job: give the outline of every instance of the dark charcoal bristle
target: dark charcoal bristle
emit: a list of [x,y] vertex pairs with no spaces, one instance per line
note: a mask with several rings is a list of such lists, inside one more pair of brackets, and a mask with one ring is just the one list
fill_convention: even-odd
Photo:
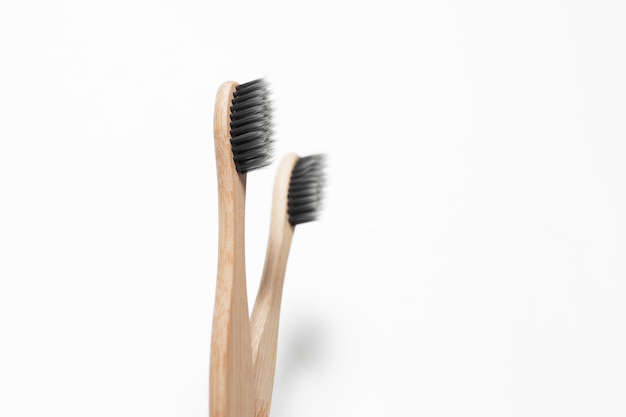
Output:
[[230,109],[230,131],[233,156],[237,171],[243,173],[269,165],[272,159],[273,143],[272,110],[268,83],[263,79],[258,79],[247,83],[238,85],[233,94],[232,105]]
[[323,194],[325,183],[325,155],[318,154],[300,158],[296,164],[291,174],[288,197],[288,211],[289,221],[292,226],[316,220],[322,208]]

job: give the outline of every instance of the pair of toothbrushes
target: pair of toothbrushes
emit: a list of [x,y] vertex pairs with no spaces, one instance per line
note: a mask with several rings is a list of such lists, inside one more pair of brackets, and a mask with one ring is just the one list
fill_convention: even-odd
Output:
[[251,318],[248,309],[244,248],[246,180],[247,173],[271,163],[273,149],[272,112],[267,83],[261,79],[243,84],[229,82],[223,83],[217,93],[214,117],[214,132],[218,185],[219,213],[219,242],[218,271],[211,346],[210,381],[210,417],[265,417],[269,414],[275,370],[278,330],[282,291],[290,245],[296,225],[316,219],[320,209],[324,182],[324,159],[321,154],[301,158],[293,154],[285,156],[280,165],[274,185],[270,230],[263,274]]

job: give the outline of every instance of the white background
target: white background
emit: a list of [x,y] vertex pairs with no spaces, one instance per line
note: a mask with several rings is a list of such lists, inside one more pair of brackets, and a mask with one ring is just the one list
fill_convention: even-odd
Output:
[[[288,2],[128,1],[87,2],[78,1],[3,1],[0,7],[0,409],[1,417],[206,416],[208,412],[208,364],[217,252],[216,180],[212,136],[213,96],[222,81],[244,82],[264,75],[273,84],[276,109],[277,154],[326,152],[330,158],[328,199],[322,221],[297,227],[287,273],[272,416],[622,416],[626,414],[626,120],[626,14],[623,1],[347,1]],[[249,175],[247,246],[250,298],[256,293],[267,235],[274,167]]]

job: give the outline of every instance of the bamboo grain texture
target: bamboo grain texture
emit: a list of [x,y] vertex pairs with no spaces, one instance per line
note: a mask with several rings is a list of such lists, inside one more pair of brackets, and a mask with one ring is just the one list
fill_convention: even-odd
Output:
[[254,373],[252,362],[250,326],[246,286],[245,255],[245,205],[246,175],[237,172],[233,159],[230,137],[229,116],[231,99],[237,84],[233,82],[226,82],[219,88],[216,99],[214,118],[214,133],[218,188],[219,212],[219,236],[218,269],[212,333],[209,387],[210,417],[254,417],[253,387],[254,383]]

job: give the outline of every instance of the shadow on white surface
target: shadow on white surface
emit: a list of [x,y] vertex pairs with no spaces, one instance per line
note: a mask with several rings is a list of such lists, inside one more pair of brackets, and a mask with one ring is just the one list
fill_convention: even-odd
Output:
[[275,417],[284,417],[298,415],[298,406],[293,399],[298,396],[297,391],[303,384],[299,383],[318,367],[322,365],[327,355],[329,330],[326,324],[319,318],[309,316],[300,318],[281,329],[281,336],[284,342],[279,346],[276,375],[271,411],[271,415]]

